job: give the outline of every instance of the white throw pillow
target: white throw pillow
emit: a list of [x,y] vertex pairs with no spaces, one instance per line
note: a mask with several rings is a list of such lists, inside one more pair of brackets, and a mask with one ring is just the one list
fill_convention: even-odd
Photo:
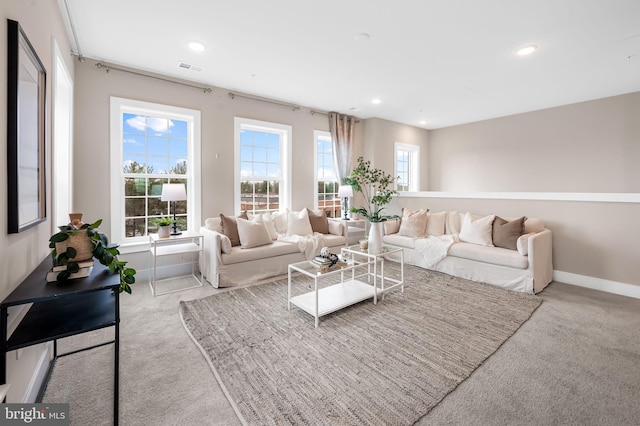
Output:
[[401,235],[413,237],[425,237],[427,228],[428,212],[427,210],[422,209],[414,212],[407,210],[403,210],[403,213],[398,234]]
[[246,220],[241,218],[237,218],[238,233],[240,240],[240,246],[244,249],[270,244],[273,242],[263,221],[261,216],[257,216],[252,220]]
[[441,212],[433,213],[428,213],[427,230],[427,235],[440,236],[444,235],[445,231],[445,226],[447,215],[446,210]]
[[272,211],[271,215],[275,230],[277,234],[286,234],[287,231],[288,215],[289,212],[287,208],[286,210],[273,212]]
[[493,247],[492,238],[492,225],[496,215],[491,215],[483,217],[475,216],[467,212],[463,219],[459,236],[460,241]]
[[249,219],[253,221],[257,217],[261,217],[263,221],[265,226],[269,232],[270,236],[272,240],[277,240],[277,236],[278,237],[274,222],[271,213],[255,214],[248,213]]
[[342,223],[337,221],[331,220],[328,221],[329,229],[329,233],[333,235],[342,236],[343,234],[343,227]]
[[307,210],[304,209],[299,212],[290,212],[288,216],[288,221],[286,233],[287,236],[298,235],[304,236],[307,235],[312,235],[313,231],[310,223]]

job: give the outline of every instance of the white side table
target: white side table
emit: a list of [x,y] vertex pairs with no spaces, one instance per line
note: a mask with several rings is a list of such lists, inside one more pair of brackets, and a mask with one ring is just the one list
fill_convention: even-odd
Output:
[[[373,272],[369,271],[369,275],[380,279],[380,289],[383,300],[385,293],[399,286],[402,292],[404,292],[404,252],[402,248],[383,245],[381,253],[377,254],[373,254],[366,250],[361,249],[359,245],[343,247],[341,251],[343,258],[349,258],[353,261],[360,257],[360,258],[364,257],[370,260],[375,266],[379,261],[381,265],[379,274],[375,267]],[[385,276],[385,256],[396,252],[400,257],[400,278],[398,279]],[[390,282],[393,284],[385,288],[385,282]]]
[[[150,255],[149,260],[149,282],[153,296],[155,296],[202,286],[202,281],[201,272],[196,272],[196,265],[199,261],[199,257],[203,249],[203,236],[196,232],[183,232],[182,234],[165,238],[161,238],[156,234],[149,234],[149,240],[150,244],[149,251]],[[161,280],[157,280],[157,273],[158,261],[160,257],[183,254],[192,254],[190,261],[178,263],[177,265],[191,264],[191,274],[184,276],[194,279],[196,284],[185,287],[176,288],[160,293],[157,290],[157,284],[162,281],[173,280],[180,277],[173,277]]]

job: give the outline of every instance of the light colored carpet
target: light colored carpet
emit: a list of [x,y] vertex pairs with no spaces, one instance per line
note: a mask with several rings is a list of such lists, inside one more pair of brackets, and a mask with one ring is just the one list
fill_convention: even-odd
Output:
[[[544,301],[528,321],[472,374],[425,416],[418,421],[417,425],[487,426],[552,425],[615,426],[638,425],[640,417],[640,338],[640,300],[555,282],[539,295]],[[185,332],[178,313],[179,301],[200,298],[229,291],[208,286],[153,298],[147,284],[140,282],[134,286],[134,293],[121,298],[121,405],[120,424],[124,426],[212,425],[221,426],[236,426],[240,423],[201,353]],[[44,401],[70,403],[71,425],[111,425],[111,394],[112,348],[108,346],[62,358],[55,368]],[[109,328],[99,332],[70,337],[60,342],[65,350],[105,340],[113,335]]]
[[[405,266],[405,293],[392,292],[380,303],[363,302],[322,318],[319,328],[314,329],[312,317],[296,308],[288,311],[286,305],[287,291],[286,280],[232,291],[197,300],[180,302],[180,311],[186,327],[209,361],[241,419],[250,424],[311,424],[326,423],[346,425],[379,424],[411,425],[427,413],[464,380],[529,318],[543,300],[538,297],[509,291],[468,281],[410,266]],[[306,277],[296,277],[296,292],[308,291]],[[389,261],[387,271],[397,270],[397,265]]]

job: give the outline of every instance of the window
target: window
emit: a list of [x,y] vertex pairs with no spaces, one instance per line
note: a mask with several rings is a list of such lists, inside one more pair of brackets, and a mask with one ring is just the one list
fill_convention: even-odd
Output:
[[396,189],[399,191],[419,191],[419,183],[420,179],[419,174],[419,154],[420,150],[419,146],[403,144],[395,142],[394,146],[395,154],[395,163]]
[[290,161],[291,143],[291,126],[252,120],[236,117],[235,122],[235,205],[237,214],[245,210],[254,213],[271,212],[290,207],[291,181]]
[[334,169],[333,148],[330,132],[318,131],[314,131],[314,138],[316,146],[316,172],[315,176],[316,186],[316,190],[315,197],[317,209],[321,209],[325,211],[328,217],[340,217],[341,201],[338,196],[338,191],[339,183]]
[[176,202],[176,212],[179,229],[194,230],[200,225],[200,202],[199,198],[200,174],[199,161],[193,160],[200,157],[200,111],[111,97],[111,139],[112,201],[112,239],[126,242],[147,241],[148,234],[158,232],[154,219],[163,216],[173,216],[172,202],[161,201],[162,185],[166,183],[184,183],[187,191],[187,200]]

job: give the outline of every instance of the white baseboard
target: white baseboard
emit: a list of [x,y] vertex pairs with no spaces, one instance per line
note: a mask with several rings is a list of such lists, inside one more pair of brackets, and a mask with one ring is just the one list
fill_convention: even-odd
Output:
[[554,270],[553,275],[553,280],[564,283],[592,289],[639,299],[640,299],[640,286],[626,283],[619,282],[587,276],[561,271]]
[[48,342],[44,347],[42,351],[35,370],[32,376],[21,403],[31,403],[35,402],[42,384],[48,371],[53,354],[53,342]]

